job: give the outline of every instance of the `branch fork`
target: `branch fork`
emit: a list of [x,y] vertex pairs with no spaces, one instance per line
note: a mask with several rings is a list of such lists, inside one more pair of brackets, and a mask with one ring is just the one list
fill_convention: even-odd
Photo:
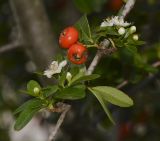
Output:
[[68,111],[70,110],[71,106],[71,105],[60,102],[59,101],[56,105],[56,107],[52,109],[49,110],[53,112],[61,113],[61,114],[58,120],[54,129],[50,135],[48,139],[48,141],[54,141],[56,138],[56,136],[62,123],[63,123],[65,117]]

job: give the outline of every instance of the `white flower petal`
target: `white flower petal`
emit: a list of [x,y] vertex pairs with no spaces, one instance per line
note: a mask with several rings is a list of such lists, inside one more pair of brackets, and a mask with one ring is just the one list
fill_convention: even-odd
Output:
[[59,63],[59,67],[61,67],[61,68],[67,65],[67,61],[65,60],[63,60],[63,61]]
[[58,62],[57,61],[53,61],[50,66],[49,69],[53,70],[57,70],[58,68]]
[[103,22],[101,23],[101,27],[112,26],[116,25],[114,26],[120,26],[125,27],[130,25],[130,23],[124,21],[124,19],[120,17],[116,16],[114,17],[108,18]]
[[54,73],[50,70],[46,70],[45,72],[44,70],[44,75],[45,75],[49,78],[51,78]]

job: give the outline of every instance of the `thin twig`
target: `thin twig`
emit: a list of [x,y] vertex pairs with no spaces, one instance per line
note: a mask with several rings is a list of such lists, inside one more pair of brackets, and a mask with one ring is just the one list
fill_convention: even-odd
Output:
[[121,15],[124,19],[132,9],[135,4],[136,0],[128,0],[125,6],[124,7],[124,8],[121,14]]
[[99,51],[97,51],[97,52],[89,67],[88,68],[86,75],[87,74],[88,75],[92,74],[95,68],[102,57],[104,55]]
[[68,111],[70,110],[71,106],[67,104],[62,103],[61,102],[59,107],[59,104],[57,110],[54,109],[54,111],[61,112],[61,114],[58,120],[54,129],[51,133],[48,139],[48,141],[54,141],[56,138],[56,136],[62,123],[63,123],[65,117]]
[[110,43],[109,40],[105,39],[101,44],[96,54],[89,67],[88,68],[87,72],[85,73],[88,75],[92,74],[100,60],[104,54],[104,52],[105,48],[107,52],[107,47],[108,47]]
[[116,88],[120,89],[127,85],[129,82],[128,80],[124,80],[123,82],[116,86]]
[[[116,88],[120,89],[127,85],[129,82],[128,80],[124,80],[123,82],[116,86]],[[158,68],[160,65],[160,61],[155,61],[157,62],[154,62],[151,66],[155,68]],[[153,76],[153,74],[149,74],[149,77],[148,75],[147,80],[154,77],[155,73]]]
[[154,63],[153,62],[152,67],[155,67],[156,68],[160,66],[160,61],[158,61]]
[[12,43],[10,43],[8,44],[0,47],[0,54],[8,51],[12,50],[21,46],[20,42],[16,41]]

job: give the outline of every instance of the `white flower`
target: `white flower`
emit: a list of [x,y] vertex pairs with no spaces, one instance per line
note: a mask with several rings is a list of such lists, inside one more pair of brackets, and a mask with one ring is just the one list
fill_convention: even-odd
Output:
[[102,22],[100,26],[102,27],[113,26],[113,24],[114,23],[105,21],[103,22]]
[[114,17],[108,18],[103,22],[101,23],[101,27],[114,26],[118,26],[125,27],[130,25],[132,23],[125,22],[123,18],[121,17],[116,16]]
[[119,28],[118,33],[121,35],[125,34],[125,32],[126,32],[124,27],[120,27],[122,28]]
[[49,78],[53,77],[51,76],[53,75],[61,72],[62,69],[65,65],[66,67],[67,62],[68,61],[64,60],[58,64],[58,61],[54,61],[50,64],[49,69],[48,69],[44,71],[44,75],[45,75]]

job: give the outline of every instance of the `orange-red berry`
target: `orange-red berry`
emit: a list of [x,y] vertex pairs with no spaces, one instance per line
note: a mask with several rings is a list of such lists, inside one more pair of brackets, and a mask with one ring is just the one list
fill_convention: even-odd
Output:
[[72,45],[78,41],[78,37],[79,35],[78,31],[75,27],[71,26],[66,28],[65,28],[61,34],[60,35],[59,39],[59,43],[62,48],[68,48]]
[[87,49],[83,44],[77,43],[73,45],[68,49],[68,53],[67,56],[70,61],[74,64],[78,64],[79,65],[85,63],[87,59]]

